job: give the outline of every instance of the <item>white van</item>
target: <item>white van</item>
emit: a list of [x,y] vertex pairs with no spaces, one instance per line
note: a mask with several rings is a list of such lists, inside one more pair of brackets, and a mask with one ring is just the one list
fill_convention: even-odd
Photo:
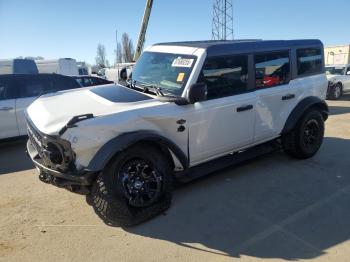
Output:
[[70,76],[74,76],[79,75],[77,63],[75,59],[69,58],[59,58],[61,59],[43,60],[35,60],[35,62],[38,68],[40,74],[41,73],[53,73]]
[[120,81],[124,81],[129,78],[132,72],[132,69],[135,63],[122,63],[124,64],[119,64],[117,65],[113,68],[104,68],[102,71],[102,68],[99,72],[99,76],[101,76],[110,81],[117,83]]
[[0,60],[0,74],[37,74],[38,70],[36,65],[34,61],[30,59],[9,59],[5,60]]

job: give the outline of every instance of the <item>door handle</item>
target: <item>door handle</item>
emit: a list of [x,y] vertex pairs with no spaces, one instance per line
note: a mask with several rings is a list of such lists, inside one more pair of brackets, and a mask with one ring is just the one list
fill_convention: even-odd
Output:
[[0,107],[0,111],[9,111],[13,109],[13,107],[2,107],[1,109]]
[[237,112],[241,112],[251,110],[253,109],[253,105],[245,105],[237,108]]
[[282,100],[287,100],[294,99],[295,98],[295,94],[288,94],[284,96],[282,96]]

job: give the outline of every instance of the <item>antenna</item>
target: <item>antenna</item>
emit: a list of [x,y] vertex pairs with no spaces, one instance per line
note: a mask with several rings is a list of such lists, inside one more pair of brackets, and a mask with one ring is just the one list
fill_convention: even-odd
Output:
[[233,40],[234,38],[233,21],[233,0],[214,0],[213,9],[212,34],[212,39],[215,40]]

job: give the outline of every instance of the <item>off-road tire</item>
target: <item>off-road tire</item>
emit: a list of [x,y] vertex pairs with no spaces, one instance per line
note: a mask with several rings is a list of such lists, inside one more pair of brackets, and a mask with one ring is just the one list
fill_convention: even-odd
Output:
[[[162,151],[148,145],[136,145],[118,154],[105,168],[98,177],[94,184],[93,184],[89,201],[93,207],[97,215],[104,220],[105,224],[124,227],[133,226],[150,219],[163,212],[169,208],[171,203],[172,193],[174,181],[169,160]],[[119,172],[123,165],[128,161],[136,158],[143,159],[150,162],[162,177],[162,188],[161,193],[156,201],[148,206],[144,207],[139,207],[131,206],[122,189],[118,180]]]
[[[304,114],[298,122],[292,131],[282,136],[282,146],[285,152],[289,155],[295,158],[300,159],[305,159],[313,157],[318,151],[323,141],[324,135],[324,120],[322,115],[320,111],[315,109],[311,109]],[[310,123],[313,125],[317,126],[318,130],[314,144],[309,147],[305,145],[304,139],[306,135],[305,133],[307,127]]]
[[328,94],[329,99],[334,100],[338,100],[342,97],[343,93],[343,88],[341,84],[339,83],[336,84],[330,87],[329,96]]

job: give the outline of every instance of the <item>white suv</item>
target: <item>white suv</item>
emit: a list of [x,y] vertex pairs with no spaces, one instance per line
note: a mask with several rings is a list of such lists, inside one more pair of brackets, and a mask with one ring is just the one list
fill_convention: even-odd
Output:
[[107,222],[123,225],[135,225],[169,208],[174,180],[186,181],[268,151],[280,144],[290,156],[302,159],[312,157],[321,146],[324,134],[324,122],[328,116],[328,107],[324,101],[328,82],[325,75],[322,43],[318,40],[294,40],[290,41],[211,41],[156,44],[145,51],[135,66],[131,77],[125,86],[107,85],[43,96],[35,101],[27,110],[29,140],[27,145],[29,154],[40,171],[40,180],[76,191],[86,190],[97,214]]
[[327,94],[327,98],[335,100],[340,99],[343,94],[343,93],[350,92],[350,64],[345,64],[347,65],[327,65],[326,68],[326,72],[327,78],[329,82],[329,86]]

